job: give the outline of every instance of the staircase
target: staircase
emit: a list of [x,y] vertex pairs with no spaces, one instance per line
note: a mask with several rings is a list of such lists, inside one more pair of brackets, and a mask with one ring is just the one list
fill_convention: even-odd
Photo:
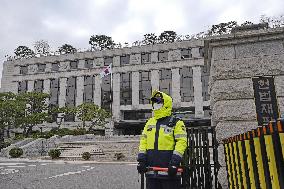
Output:
[[60,156],[61,158],[74,159],[81,159],[84,152],[89,152],[91,155],[91,160],[102,161],[116,161],[117,159],[115,155],[121,153],[126,157],[122,159],[124,160],[122,161],[136,161],[136,157],[138,152],[138,147],[139,141],[137,140],[125,140],[123,141],[81,141],[67,142],[63,142],[59,143],[57,148],[61,151],[61,155]]

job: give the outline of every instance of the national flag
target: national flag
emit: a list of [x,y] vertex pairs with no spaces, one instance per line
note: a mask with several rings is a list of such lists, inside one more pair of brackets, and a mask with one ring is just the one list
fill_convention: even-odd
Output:
[[111,64],[105,68],[100,74],[101,78],[102,78],[112,73],[112,64]]

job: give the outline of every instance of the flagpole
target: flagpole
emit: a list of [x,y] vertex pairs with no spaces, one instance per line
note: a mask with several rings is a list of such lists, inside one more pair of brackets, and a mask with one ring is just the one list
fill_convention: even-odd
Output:
[[112,130],[110,135],[113,135],[114,122],[113,121],[113,114],[112,110],[113,104],[113,76],[112,71],[113,73],[112,67],[112,63],[111,66],[111,75],[110,80],[111,78],[110,85],[110,92],[111,98],[110,96],[111,100],[110,105],[111,121],[111,125],[112,129],[110,130]]
[[112,110],[113,96],[113,88],[112,90],[113,86],[113,82],[112,67],[112,63],[111,66],[111,70],[110,85],[110,97],[111,101],[110,106],[110,112],[112,116]]

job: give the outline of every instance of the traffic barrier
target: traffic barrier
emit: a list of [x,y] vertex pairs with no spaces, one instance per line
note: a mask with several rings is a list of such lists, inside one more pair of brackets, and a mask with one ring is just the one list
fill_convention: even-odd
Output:
[[266,125],[242,134],[228,138],[223,140],[228,182],[230,189],[259,189],[257,188],[266,189],[284,189],[284,119],[278,119],[276,122],[272,121]]

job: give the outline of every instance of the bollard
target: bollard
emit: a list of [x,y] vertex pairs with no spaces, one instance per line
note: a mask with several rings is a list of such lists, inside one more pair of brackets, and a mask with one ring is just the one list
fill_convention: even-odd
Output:
[[272,187],[273,189],[276,188],[280,188],[279,181],[279,174],[278,176],[276,161],[274,147],[272,135],[271,135],[273,131],[272,124],[273,123],[269,123],[269,125],[264,127],[264,137],[266,149],[268,161],[269,166],[270,176]]
[[259,189],[257,188],[266,189],[284,189],[284,123],[284,119],[278,119],[277,122],[271,121],[268,125],[260,127],[251,131],[232,137],[223,140],[228,182],[229,182],[229,188],[252,189]]
[[248,162],[244,161],[244,157],[245,151],[243,151],[243,139],[242,135],[239,135],[238,138],[238,147],[239,153],[240,165],[240,169],[242,185],[243,188],[246,189],[248,188],[248,178],[249,180],[248,176],[247,167],[247,163]]
[[249,183],[248,183],[252,189],[256,188],[255,179],[256,179],[254,173],[255,169],[254,168],[252,157],[252,155],[250,141],[249,137],[250,137],[248,133],[245,133],[244,136],[244,140],[246,153],[248,166],[249,179]]

